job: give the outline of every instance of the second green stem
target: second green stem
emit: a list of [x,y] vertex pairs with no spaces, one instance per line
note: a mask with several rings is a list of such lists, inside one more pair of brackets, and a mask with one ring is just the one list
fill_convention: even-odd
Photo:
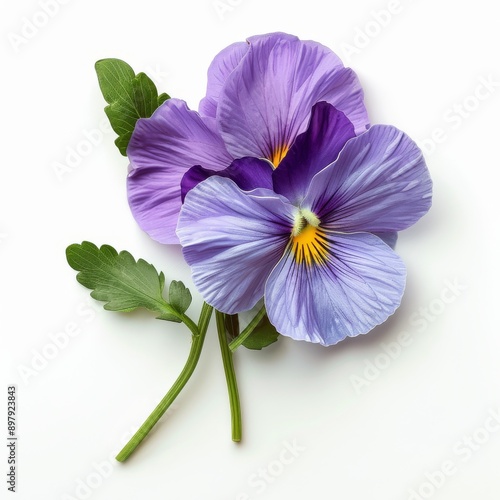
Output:
[[192,375],[197,364],[200,356],[213,308],[204,302],[198,326],[191,322],[186,323],[192,332],[192,343],[188,359],[181,373],[171,388],[151,414],[125,446],[116,457],[116,461],[125,462],[129,457],[142,442],[182,390]]
[[232,440],[236,442],[241,441],[242,432],[241,413],[239,395],[231,351],[227,342],[226,331],[225,316],[226,315],[216,310],[216,321],[219,341],[222,357],[229,397],[231,412],[231,418]]

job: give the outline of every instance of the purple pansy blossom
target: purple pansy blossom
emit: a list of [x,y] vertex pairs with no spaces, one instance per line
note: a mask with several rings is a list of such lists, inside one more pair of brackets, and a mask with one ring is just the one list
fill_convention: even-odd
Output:
[[[227,168],[235,159],[250,157],[267,159],[277,166],[285,159],[297,136],[304,132],[310,119],[312,106],[321,101],[331,103],[348,117],[354,128],[349,133],[353,136],[366,130],[369,124],[360,84],[354,71],[344,67],[340,59],[329,49],[314,41],[301,41],[297,37],[281,33],[250,37],[247,42],[233,44],[216,56],[208,71],[207,95],[200,103],[199,112],[188,109],[184,100],[170,99],[157,109],[152,117],[138,121],[126,152],[130,160],[130,171],[128,179],[128,196],[131,210],[140,227],[154,239],[163,243],[179,243],[175,231],[181,204],[181,180],[192,167],[197,166],[216,172]],[[196,182],[198,171],[186,177],[183,190],[188,191]],[[247,163],[249,169],[255,164]]]
[[[222,312],[233,314],[251,309],[263,296],[269,319],[280,333],[295,339],[332,345],[347,337],[365,333],[388,318],[398,307],[405,287],[406,269],[400,258],[376,233],[393,234],[410,226],[429,210],[432,185],[421,151],[409,137],[392,126],[378,125],[342,144],[335,139],[350,133],[352,126],[346,116],[329,104],[322,102],[314,106],[309,126],[296,140],[289,153],[275,170],[269,162],[252,158],[239,159],[222,175],[210,176],[187,193],[180,215],[177,233],[183,248],[184,257],[192,269],[194,283],[207,302]],[[252,184],[250,172],[260,162],[260,185]]]

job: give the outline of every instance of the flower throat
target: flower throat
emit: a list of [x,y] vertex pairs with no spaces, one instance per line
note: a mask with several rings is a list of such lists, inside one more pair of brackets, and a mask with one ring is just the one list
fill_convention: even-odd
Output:
[[328,242],[325,232],[319,227],[320,221],[314,213],[306,209],[300,209],[295,218],[291,236],[291,250],[294,255],[296,263],[300,265],[304,264],[308,266],[315,264],[322,264],[326,262],[328,258]]

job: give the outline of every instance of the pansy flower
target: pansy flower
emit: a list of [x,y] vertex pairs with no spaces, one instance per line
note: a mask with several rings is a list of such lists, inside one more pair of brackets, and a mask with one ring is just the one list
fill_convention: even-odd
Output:
[[277,168],[269,162],[249,157],[236,160],[226,171],[202,181],[187,193],[180,215],[177,233],[183,248],[184,257],[192,269],[194,283],[206,301],[220,311],[232,314],[251,309],[263,296],[270,321],[282,335],[331,346],[345,338],[365,333],[388,318],[399,305],[405,285],[405,265],[392,249],[378,234],[393,234],[414,224],[430,208],[432,184],[421,151],[407,135],[392,126],[377,125],[343,143],[343,138],[353,134],[353,126],[343,113],[326,102],[314,105],[308,129],[299,136]]
[[[130,171],[128,179],[128,197],[132,212],[139,225],[154,239],[163,243],[179,243],[175,231],[181,204],[181,180],[192,166],[198,165],[210,171],[220,171],[227,168],[235,159],[250,157],[267,159],[276,167],[283,162],[299,134],[304,132],[310,119],[312,106],[321,101],[331,103],[346,115],[354,127],[353,135],[365,131],[369,124],[358,78],[352,70],[344,67],[341,61],[331,50],[314,41],[300,41],[297,37],[281,33],[275,33],[254,37],[226,48],[215,58],[208,71],[207,93],[197,112],[189,109],[183,100],[169,98],[150,118],[138,120],[126,153],[130,160]],[[193,184],[194,175],[188,177],[185,186]]]

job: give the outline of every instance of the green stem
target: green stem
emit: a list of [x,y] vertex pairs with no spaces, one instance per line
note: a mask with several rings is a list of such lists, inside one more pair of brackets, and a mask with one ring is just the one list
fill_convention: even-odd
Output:
[[199,333],[205,335],[207,331],[212,315],[213,307],[204,302],[202,308],[199,319],[197,329]]
[[[169,304],[165,300],[161,301],[155,301],[158,306],[158,311],[163,312],[166,316],[172,315],[178,318],[180,322],[184,323],[189,330],[190,330],[193,335],[198,335],[198,327],[190,317],[183,313],[180,313],[177,311]],[[201,313],[203,315],[203,309]]]
[[229,348],[227,341],[226,333],[225,314],[224,314],[216,310],[216,321],[219,341],[223,362],[225,374],[229,397],[231,413],[231,418],[232,440],[236,442],[241,441],[242,432],[241,413],[240,403],[238,390],[235,372],[232,357],[232,353]]
[[[199,326],[196,325],[191,318],[184,314],[180,315],[179,314],[179,319],[184,323],[194,336],[198,335],[199,331]],[[203,309],[201,313],[202,315],[203,313]],[[201,314],[200,317],[201,318]]]
[[239,335],[229,343],[229,349],[234,352],[246,339],[254,330],[266,313],[264,305],[258,312],[241,334]]
[[200,316],[198,325],[187,325],[193,333],[192,338],[192,343],[188,358],[183,369],[171,388],[150,415],[116,457],[116,460],[123,462],[131,455],[144,439],[167,410],[182,390],[192,375],[197,365],[202,349],[213,308],[205,303],[204,304]]

